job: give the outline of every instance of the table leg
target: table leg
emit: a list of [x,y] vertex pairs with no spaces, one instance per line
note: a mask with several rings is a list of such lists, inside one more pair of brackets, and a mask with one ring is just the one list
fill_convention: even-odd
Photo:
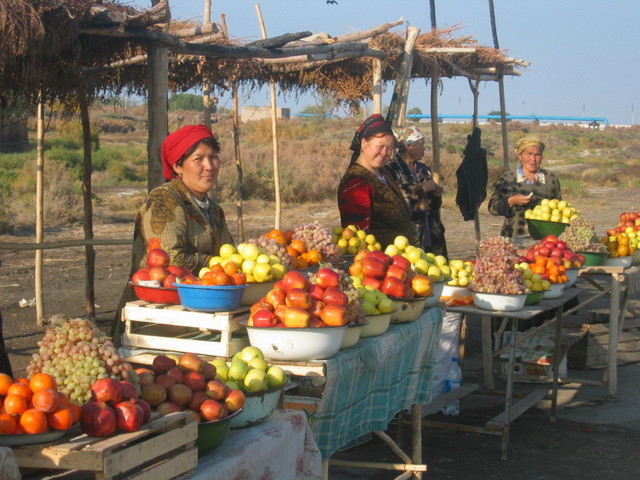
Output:
[[322,460],[322,480],[328,480],[329,476],[329,461],[327,460]]
[[563,305],[556,310],[555,335],[554,355],[553,366],[553,375],[550,422],[555,423],[557,415],[557,405],[558,387],[559,371],[561,360],[561,334],[563,315]]
[[607,356],[607,370],[608,392],[610,397],[614,397],[617,393],[617,353],[619,337],[618,328],[620,313],[620,289],[621,277],[618,275],[611,275],[611,282],[610,310],[609,317],[609,342]]
[[518,318],[511,318],[511,324],[512,328],[509,349],[509,353],[506,390],[505,399],[505,423],[502,432],[501,455],[501,460],[506,460],[508,455],[508,446],[510,433],[511,413],[511,409],[513,398],[513,372],[515,365],[516,338],[518,327]]
[[[412,425],[412,460],[415,465],[422,465],[422,408],[421,404],[413,404],[411,408],[411,413],[412,417],[411,421]],[[413,477],[419,479],[423,479],[422,472],[414,472]]]
[[485,389],[495,389],[493,370],[493,359],[492,336],[492,321],[491,317],[487,315],[482,315],[482,348],[483,358],[484,380]]

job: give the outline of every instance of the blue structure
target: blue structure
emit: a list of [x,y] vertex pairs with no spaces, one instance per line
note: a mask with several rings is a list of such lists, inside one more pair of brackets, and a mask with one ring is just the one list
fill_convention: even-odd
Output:
[[[588,122],[593,125],[596,126],[602,123],[606,126],[610,125],[608,119],[601,117],[573,117],[551,116],[543,116],[531,115],[525,116],[511,115],[507,115],[506,120],[527,120],[531,121],[535,120],[540,121],[559,121]],[[472,120],[473,116],[471,115],[438,115],[439,120],[446,119],[455,119]],[[430,119],[432,115],[420,114],[408,114],[405,118],[414,120],[425,119]],[[501,120],[501,115],[478,115],[478,119],[495,120]]]

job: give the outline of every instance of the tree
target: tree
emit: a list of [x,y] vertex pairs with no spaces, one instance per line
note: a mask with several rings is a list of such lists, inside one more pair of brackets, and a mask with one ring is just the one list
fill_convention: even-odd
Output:
[[[496,110],[488,112],[490,113],[487,115],[500,117],[501,116],[501,112],[499,111],[494,111]],[[501,118],[496,118],[498,119],[495,119],[497,123],[501,122]],[[510,114],[507,111],[504,116],[509,117]],[[511,120],[512,119],[506,118],[506,122],[510,122]]]
[[422,115],[423,112],[422,111],[419,107],[413,107],[406,113],[409,115]]

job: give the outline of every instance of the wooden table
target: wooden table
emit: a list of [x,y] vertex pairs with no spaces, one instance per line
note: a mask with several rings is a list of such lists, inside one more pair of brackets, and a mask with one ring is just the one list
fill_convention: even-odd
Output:
[[[517,418],[548,394],[548,388],[542,387],[535,390],[517,402],[513,402],[514,367],[516,354],[516,345],[541,330],[555,324],[555,344],[553,369],[551,421],[555,421],[557,413],[557,402],[559,367],[561,354],[561,331],[564,305],[579,294],[580,290],[573,287],[568,289],[557,299],[544,300],[533,306],[526,306],[521,310],[511,312],[483,310],[473,306],[463,306],[447,307],[447,311],[465,314],[468,322],[470,314],[480,316],[482,324],[482,344],[484,387],[490,390],[495,390],[494,367],[494,359],[508,350],[508,365],[504,407],[504,411],[490,421],[483,427],[454,425],[456,429],[479,433],[498,434],[502,435],[501,450],[501,459],[506,460],[508,455],[508,446],[511,422]],[[499,341],[493,342],[492,333],[492,317],[504,318],[511,325],[511,336],[508,346],[500,348]],[[477,389],[477,385],[467,385],[466,389],[457,389],[436,399],[429,407],[428,413],[433,413],[451,400],[461,398]],[[554,311],[556,316],[533,329],[517,336],[519,320],[529,320],[546,311]],[[430,426],[448,427],[445,422],[424,422]]]
[[[618,345],[628,307],[629,297],[640,292],[640,270],[639,266],[621,267],[593,266],[595,267],[585,267],[580,270],[580,277],[596,287],[601,292],[587,300],[589,303],[605,295],[610,296],[609,309],[609,341],[607,355],[607,366],[603,382],[607,383],[609,396],[613,398],[617,395],[617,357]],[[608,281],[608,287],[602,285]],[[578,308],[586,303],[584,301]]]

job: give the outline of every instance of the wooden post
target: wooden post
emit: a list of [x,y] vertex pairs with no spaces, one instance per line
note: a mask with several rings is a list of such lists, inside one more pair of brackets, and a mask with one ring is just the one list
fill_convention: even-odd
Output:
[[407,37],[405,43],[404,50],[397,81],[394,90],[392,103],[390,106],[387,120],[391,122],[393,126],[403,126],[406,122],[406,104],[408,97],[411,75],[413,55],[413,49],[420,30],[416,27],[411,26],[407,28]]
[[[83,143],[83,178],[82,182],[84,222],[83,220],[84,239],[93,239],[93,218],[91,188],[92,158],[91,149],[91,128],[90,123],[89,108],[86,97],[80,92],[79,99],[79,107],[82,125]],[[95,265],[95,251],[92,245],[85,245],[85,256],[86,260],[85,267],[86,274],[85,291],[85,308],[88,319],[95,319],[95,291],[94,287]]]
[[382,114],[382,64],[380,59],[374,58],[373,61],[373,85],[372,89],[373,103],[373,114]]
[[440,154],[439,135],[438,94],[439,76],[435,72],[431,77],[431,119],[432,141],[432,160],[434,172],[441,174]]
[[[270,83],[271,109],[272,129],[273,157],[273,167],[275,202],[275,214],[274,229],[280,229],[281,221],[281,203],[280,190],[279,167],[278,144],[277,104],[276,101],[276,89],[275,82],[271,78]],[[267,34],[262,15],[260,5],[256,3],[256,10],[258,17],[263,38],[267,39]]]
[[[509,170],[509,153],[508,136],[506,120],[506,105],[504,87],[504,75],[498,75],[500,104],[501,126],[503,149],[503,163],[504,171]],[[491,25],[494,44],[494,48],[499,49],[499,43],[497,34],[497,30],[495,18],[495,12],[493,0],[489,0],[489,4]]]
[[[206,73],[203,76],[203,105],[204,121],[204,125],[211,129],[211,108],[210,85]],[[204,10],[203,25],[210,25],[211,23],[210,15],[211,11],[211,0],[204,0]],[[204,57],[201,60],[202,63],[205,59]]]
[[234,149],[237,172],[237,198],[236,202],[237,218],[237,225],[240,243],[244,241],[243,214],[242,192],[243,182],[243,172],[239,140],[239,121],[238,112],[239,108],[238,103],[238,93],[237,82],[233,81],[232,86],[233,108],[233,129],[232,133],[234,145]]
[[[36,170],[36,243],[43,243],[43,205],[44,149],[44,103],[41,95],[40,100],[37,106],[37,137],[36,141],[37,147]],[[36,313],[37,325],[44,325],[44,310],[42,284],[43,251],[39,248],[35,253],[35,287]]]

